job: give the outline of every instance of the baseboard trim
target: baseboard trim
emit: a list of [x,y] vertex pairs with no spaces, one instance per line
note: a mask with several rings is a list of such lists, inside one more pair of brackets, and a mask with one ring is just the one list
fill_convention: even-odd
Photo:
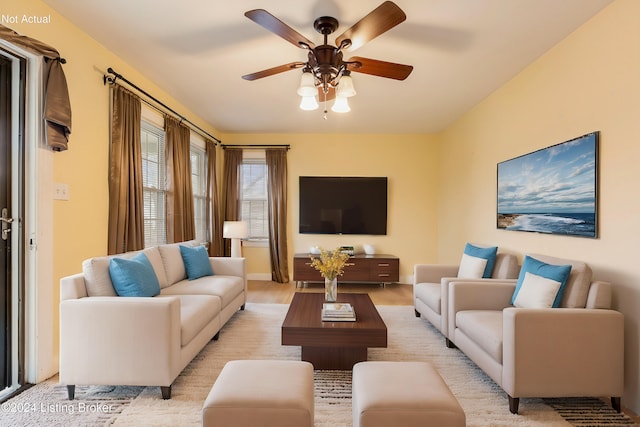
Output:
[[247,276],[247,280],[251,280],[270,281],[271,279],[271,274],[269,273],[248,273]]

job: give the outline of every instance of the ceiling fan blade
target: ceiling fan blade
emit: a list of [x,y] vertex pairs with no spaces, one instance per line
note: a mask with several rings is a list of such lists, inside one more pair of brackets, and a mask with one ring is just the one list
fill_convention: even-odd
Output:
[[388,62],[372,59],[360,57],[353,57],[346,61],[347,68],[351,71],[389,78],[399,80],[403,80],[407,78],[413,70],[413,66]]
[[307,47],[312,48],[315,46],[312,42],[292,28],[265,10],[263,9],[256,9],[245,12],[245,16],[271,32],[281,37],[298,47],[305,48]]
[[364,17],[336,39],[336,45],[340,47],[344,40],[350,39],[352,44],[344,49],[356,49],[394,27],[402,22],[406,19],[405,13],[394,3],[390,1],[386,1]]
[[304,67],[307,64],[300,62],[294,62],[290,63],[271,68],[242,76],[243,79],[251,81],[266,77],[280,73],[285,72],[290,70]]

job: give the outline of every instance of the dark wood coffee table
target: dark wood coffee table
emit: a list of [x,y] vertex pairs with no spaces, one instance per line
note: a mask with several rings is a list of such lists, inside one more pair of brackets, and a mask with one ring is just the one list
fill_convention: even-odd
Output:
[[308,293],[296,292],[294,296],[282,325],[282,345],[302,346],[301,359],[312,363],[315,369],[332,370],[350,370],[356,362],[367,361],[367,348],[372,347],[387,347],[387,328],[371,300],[367,294],[352,294],[338,293],[337,302],[346,302],[351,303],[356,314],[356,322],[322,322],[321,317],[321,311],[324,300],[324,293]]

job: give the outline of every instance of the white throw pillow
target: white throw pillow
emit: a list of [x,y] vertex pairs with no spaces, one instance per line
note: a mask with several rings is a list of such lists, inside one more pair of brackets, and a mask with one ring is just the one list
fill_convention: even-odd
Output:
[[522,308],[551,308],[561,285],[560,282],[527,272],[526,273],[522,285],[514,301],[514,306]]
[[482,278],[487,263],[487,259],[476,257],[471,256],[467,254],[463,254],[460,264],[458,274],[458,278]]

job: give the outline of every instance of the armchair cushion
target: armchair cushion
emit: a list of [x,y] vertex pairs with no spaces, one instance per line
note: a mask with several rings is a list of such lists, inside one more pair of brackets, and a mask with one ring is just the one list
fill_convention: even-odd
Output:
[[497,246],[489,247],[480,247],[467,243],[465,247],[460,265],[460,269],[458,273],[458,277],[463,278],[491,278],[493,270],[497,251]]
[[525,280],[527,273],[531,273],[544,278],[559,282],[560,286],[553,300],[552,307],[559,307],[564,289],[571,270],[571,265],[554,265],[545,263],[529,256],[525,256],[525,257],[516,286],[512,299],[512,304],[515,304],[516,300]]
[[119,296],[134,297],[152,297],[160,293],[160,286],[157,277],[149,260],[143,252],[130,259],[120,258],[111,258],[109,265],[109,270],[114,287]]
[[206,276],[211,276],[214,274],[210,263],[208,254],[204,246],[190,247],[182,245],[179,248],[184,262],[187,278],[190,280],[194,280]]
[[592,277],[592,270],[585,262],[567,259],[563,259],[541,254],[531,254],[532,257],[540,261],[550,264],[559,265],[566,264],[571,265],[571,271],[564,290],[560,307],[567,308],[586,308]]
[[514,306],[522,308],[551,308],[557,295],[561,285],[560,281],[549,279],[526,271],[522,285],[514,301]]

